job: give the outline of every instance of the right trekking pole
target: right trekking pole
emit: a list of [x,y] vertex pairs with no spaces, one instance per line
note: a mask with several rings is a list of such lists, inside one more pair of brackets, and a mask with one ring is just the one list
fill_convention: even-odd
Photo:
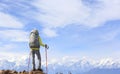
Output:
[[48,74],[48,68],[47,57],[47,48],[45,48],[45,52],[46,58],[46,74]]
[[49,48],[46,44],[45,51],[46,61],[46,74],[48,74],[48,64],[47,61],[48,62],[47,58],[48,60],[47,55],[47,49],[49,49]]

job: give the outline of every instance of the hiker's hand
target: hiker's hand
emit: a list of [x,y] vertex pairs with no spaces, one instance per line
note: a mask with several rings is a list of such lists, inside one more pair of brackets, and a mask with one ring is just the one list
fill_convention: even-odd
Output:
[[46,44],[45,43],[45,48],[48,49],[50,47]]

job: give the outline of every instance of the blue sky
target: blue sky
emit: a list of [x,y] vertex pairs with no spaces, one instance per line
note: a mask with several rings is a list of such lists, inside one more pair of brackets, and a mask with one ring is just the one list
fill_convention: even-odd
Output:
[[[0,56],[14,56],[27,55],[29,52],[28,40],[30,31],[34,28],[38,29],[43,42],[44,43],[48,44],[50,48],[48,52],[49,53],[49,57],[57,58],[58,57],[68,56],[83,57],[85,56],[95,58],[104,58],[106,57],[119,58],[120,54],[120,5],[120,1],[118,0],[66,0],[16,0],[0,0],[0,45],[1,53],[0,51]],[[44,48],[41,47],[41,52],[43,56],[44,54]]]

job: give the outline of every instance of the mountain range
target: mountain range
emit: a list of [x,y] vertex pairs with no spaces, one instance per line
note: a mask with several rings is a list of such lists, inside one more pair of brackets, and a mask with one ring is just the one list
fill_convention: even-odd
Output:
[[[48,61],[48,68],[49,74],[54,74],[59,73],[57,74],[61,73],[66,74],[70,73],[75,74],[119,74],[120,72],[120,61],[118,60],[116,60],[109,58],[97,60],[95,60],[88,58],[80,58],[82,59],[66,56],[66,57],[62,57],[64,58],[57,60],[59,59],[52,59]],[[24,57],[18,58],[2,59],[0,59],[0,70],[4,70],[2,69],[7,70],[5,69],[15,70],[19,71],[28,70],[28,63],[29,59],[25,56]],[[45,72],[45,61],[42,61],[42,67]],[[30,71],[32,68],[32,64],[30,61],[30,69],[29,67]]]

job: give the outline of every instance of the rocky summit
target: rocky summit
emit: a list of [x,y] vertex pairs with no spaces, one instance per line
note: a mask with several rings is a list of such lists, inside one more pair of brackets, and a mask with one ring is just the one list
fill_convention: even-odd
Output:
[[43,72],[38,70],[34,71],[30,71],[30,72],[23,70],[25,71],[20,72],[14,71],[16,70],[0,70],[0,74],[46,74]]

